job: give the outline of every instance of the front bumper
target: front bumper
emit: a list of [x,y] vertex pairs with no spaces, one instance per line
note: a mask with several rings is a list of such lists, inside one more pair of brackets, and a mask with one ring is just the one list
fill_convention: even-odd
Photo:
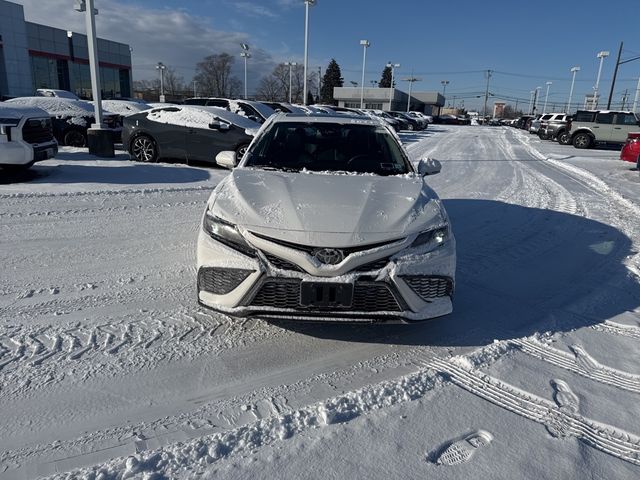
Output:
[[[248,316],[313,321],[383,323],[411,323],[445,315],[452,312],[456,258],[455,253],[455,240],[452,235],[449,240],[435,251],[426,253],[396,245],[389,248],[378,248],[356,254],[357,259],[345,268],[324,266],[318,269],[306,261],[305,254],[262,239],[253,258],[213,239],[201,230],[198,239],[198,302],[204,306],[234,316],[244,317]],[[308,307],[301,304],[301,289],[304,282],[344,284],[352,285],[353,298],[350,306],[330,307]]]

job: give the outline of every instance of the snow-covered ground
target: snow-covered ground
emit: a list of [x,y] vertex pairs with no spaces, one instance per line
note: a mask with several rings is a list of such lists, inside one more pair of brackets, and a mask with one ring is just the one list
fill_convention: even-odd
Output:
[[640,477],[640,279],[640,176],[612,150],[580,150],[547,142],[509,127],[433,126],[423,132],[402,135],[414,159],[429,155],[443,161],[442,173],[428,179],[445,202],[459,246],[455,313],[423,324],[403,326],[319,325],[231,319],[200,308],[195,301],[195,239],[208,193],[227,171],[176,164],[131,164],[122,153],[112,160],[98,160],[80,150],[64,148],[57,159],[39,163],[18,182],[0,181],[0,473],[0,478],[192,478],[348,478],[599,478],[634,479]]

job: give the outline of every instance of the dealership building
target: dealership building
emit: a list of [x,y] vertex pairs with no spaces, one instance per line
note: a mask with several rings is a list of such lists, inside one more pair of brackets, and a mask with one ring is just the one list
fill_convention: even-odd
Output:
[[[86,35],[26,21],[24,15],[23,6],[4,0],[0,0],[0,98],[32,95],[39,88],[59,89],[72,91],[82,98],[92,98],[87,39]],[[99,38],[97,41],[101,86],[103,98],[130,97],[132,93],[131,54],[129,45]],[[69,1],[69,9],[73,8],[73,2]]]
[[[437,92],[412,92],[409,97],[409,94],[394,88],[364,88],[364,108],[369,109],[399,111],[406,111],[408,104],[411,111],[420,111],[429,115],[438,115],[445,102],[445,97]],[[340,107],[360,108],[361,104],[361,100],[362,90],[357,87],[334,87],[334,98]]]

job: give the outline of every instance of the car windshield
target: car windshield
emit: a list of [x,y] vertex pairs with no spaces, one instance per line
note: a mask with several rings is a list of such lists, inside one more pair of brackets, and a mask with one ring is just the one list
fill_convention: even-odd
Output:
[[266,131],[250,150],[244,166],[249,167],[295,171],[301,170],[364,173],[380,175],[395,175],[409,173],[413,171],[400,146],[391,134],[383,126],[356,124],[288,122],[278,122]]

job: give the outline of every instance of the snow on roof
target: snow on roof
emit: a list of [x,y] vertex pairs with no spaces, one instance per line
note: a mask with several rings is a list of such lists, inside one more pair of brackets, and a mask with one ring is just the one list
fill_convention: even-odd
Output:
[[110,112],[122,115],[127,115],[135,113],[152,108],[151,106],[145,103],[132,101],[120,100],[103,100],[102,105],[104,109]]
[[71,92],[66,90],[52,89],[41,88],[36,90],[37,93],[42,96],[63,98],[75,100],[79,100],[78,96]]
[[44,110],[51,115],[60,115],[83,116],[94,115],[94,108],[91,103],[80,100],[73,100],[55,97],[41,97],[35,96],[33,97],[20,97],[8,100],[7,102],[14,104],[40,108]]
[[19,105],[9,105],[5,102],[0,102],[0,124],[2,124],[4,119],[11,119],[20,120],[23,116],[32,117],[47,117],[50,115],[41,108]]
[[259,124],[246,118],[218,107],[209,107],[185,105],[179,106],[167,106],[150,111],[146,118],[157,122],[178,125],[193,128],[209,129],[209,124],[217,120],[222,120],[245,129],[249,135],[254,135],[260,127]]

